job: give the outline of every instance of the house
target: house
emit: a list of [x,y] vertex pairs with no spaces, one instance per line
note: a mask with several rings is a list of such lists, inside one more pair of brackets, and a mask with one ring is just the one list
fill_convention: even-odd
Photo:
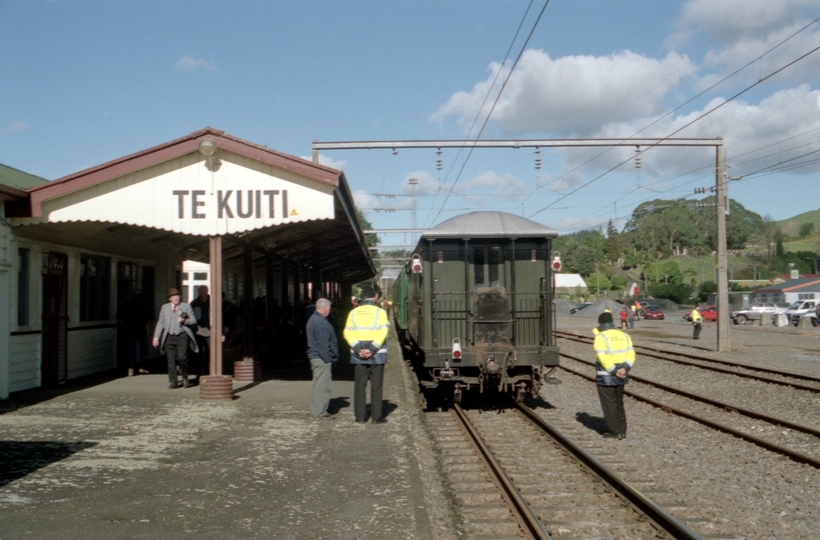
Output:
[[587,286],[580,274],[565,274],[555,273],[555,295],[575,295],[579,294],[583,295],[588,292]]
[[815,277],[807,277],[785,281],[781,283],[772,285],[755,290],[755,302],[783,302],[792,303],[799,300],[820,300],[820,276]]

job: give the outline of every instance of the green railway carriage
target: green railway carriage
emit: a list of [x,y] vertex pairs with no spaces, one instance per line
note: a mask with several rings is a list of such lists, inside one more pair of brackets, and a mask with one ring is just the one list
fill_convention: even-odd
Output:
[[400,336],[416,351],[426,377],[421,383],[429,388],[437,388],[458,403],[464,391],[512,393],[519,399],[528,393],[537,394],[550,369],[558,365],[558,351],[554,336],[552,241],[557,235],[554,229],[508,213],[481,211],[457,216],[424,233],[396,283],[394,301],[395,319]]

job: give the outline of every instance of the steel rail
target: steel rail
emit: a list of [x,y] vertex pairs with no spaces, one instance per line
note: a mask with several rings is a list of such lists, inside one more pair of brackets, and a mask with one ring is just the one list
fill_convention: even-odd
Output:
[[[625,389],[624,393],[629,396],[654,406],[660,409],[697,422],[753,443],[766,449],[785,456],[799,463],[807,464],[820,469],[820,460],[778,445],[730,427],[667,405]],[[595,378],[565,366],[561,364],[560,368],[566,371],[587,379],[594,382]],[[568,356],[563,353],[562,356]]]
[[672,516],[662,508],[634,488],[595,458],[565,436],[531,409],[518,402],[515,407],[569,452],[585,466],[609,485],[632,506],[646,517],[661,531],[676,539],[696,539],[701,538]]
[[[692,367],[697,367],[720,373],[727,374],[759,381],[783,386],[787,386],[816,393],[820,393],[820,387],[809,386],[795,382],[784,381],[747,373],[740,372],[713,366],[703,365],[688,361],[650,353],[642,352],[642,355]],[[745,369],[752,371],[756,371],[784,376],[788,376],[802,380],[816,380],[820,383],[820,379],[787,372],[779,372],[747,365],[730,363],[676,352],[665,351],[664,354],[671,355],[684,356],[702,361],[716,363],[720,363]],[[561,337],[582,343],[591,343],[591,337],[568,334],[570,335]],[[653,350],[646,347],[633,345],[634,349],[644,349]]]
[[[814,428],[771,416],[741,407],[736,406],[704,396],[669,386],[665,384],[634,375],[630,375],[631,380],[659,388],[663,390],[712,405],[732,412],[736,412],[754,419],[763,420],[767,422],[794,430],[820,437],[820,429]],[[595,366],[594,362],[582,359],[565,353],[561,353],[563,356],[587,365]]]
[[[666,351],[642,345],[633,345],[637,349],[643,349],[661,353],[672,354],[688,358],[725,365],[739,367],[767,373],[785,376],[789,376],[804,380],[816,382],[820,382],[820,377],[815,377],[786,371],[760,367],[753,367],[748,365],[735,362],[731,362],[675,351]],[[557,334],[561,334],[567,337],[571,337],[589,340],[593,340],[590,337],[571,333],[558,331]]]
[[473,443],[487,464],[493,476],[503,491],[506,499],[510,502],[512,511],[516,514],[518,520],[526,529],[531,538],[542,540],[551,540],[549,535],[523,498],[475,429],[464,412],[458,404],[453,404],[454,414],[464,427]]

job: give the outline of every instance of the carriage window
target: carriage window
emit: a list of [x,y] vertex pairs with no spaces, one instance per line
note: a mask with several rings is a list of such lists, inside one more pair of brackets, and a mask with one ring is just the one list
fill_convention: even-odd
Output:
[[503,254],[500,246],[475,246],[473,250],[474,287],[504,287],[503,264]]

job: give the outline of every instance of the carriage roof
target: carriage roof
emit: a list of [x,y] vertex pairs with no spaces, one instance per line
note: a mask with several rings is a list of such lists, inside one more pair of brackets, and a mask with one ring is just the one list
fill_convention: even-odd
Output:
[[451,218],[426,231],[421,235],[421,239],[448,238],[457,238],[461,239],[474,238],[554,238],[558,236],[556,230],[520,216],[508,213],[496,211],[475,211]]

